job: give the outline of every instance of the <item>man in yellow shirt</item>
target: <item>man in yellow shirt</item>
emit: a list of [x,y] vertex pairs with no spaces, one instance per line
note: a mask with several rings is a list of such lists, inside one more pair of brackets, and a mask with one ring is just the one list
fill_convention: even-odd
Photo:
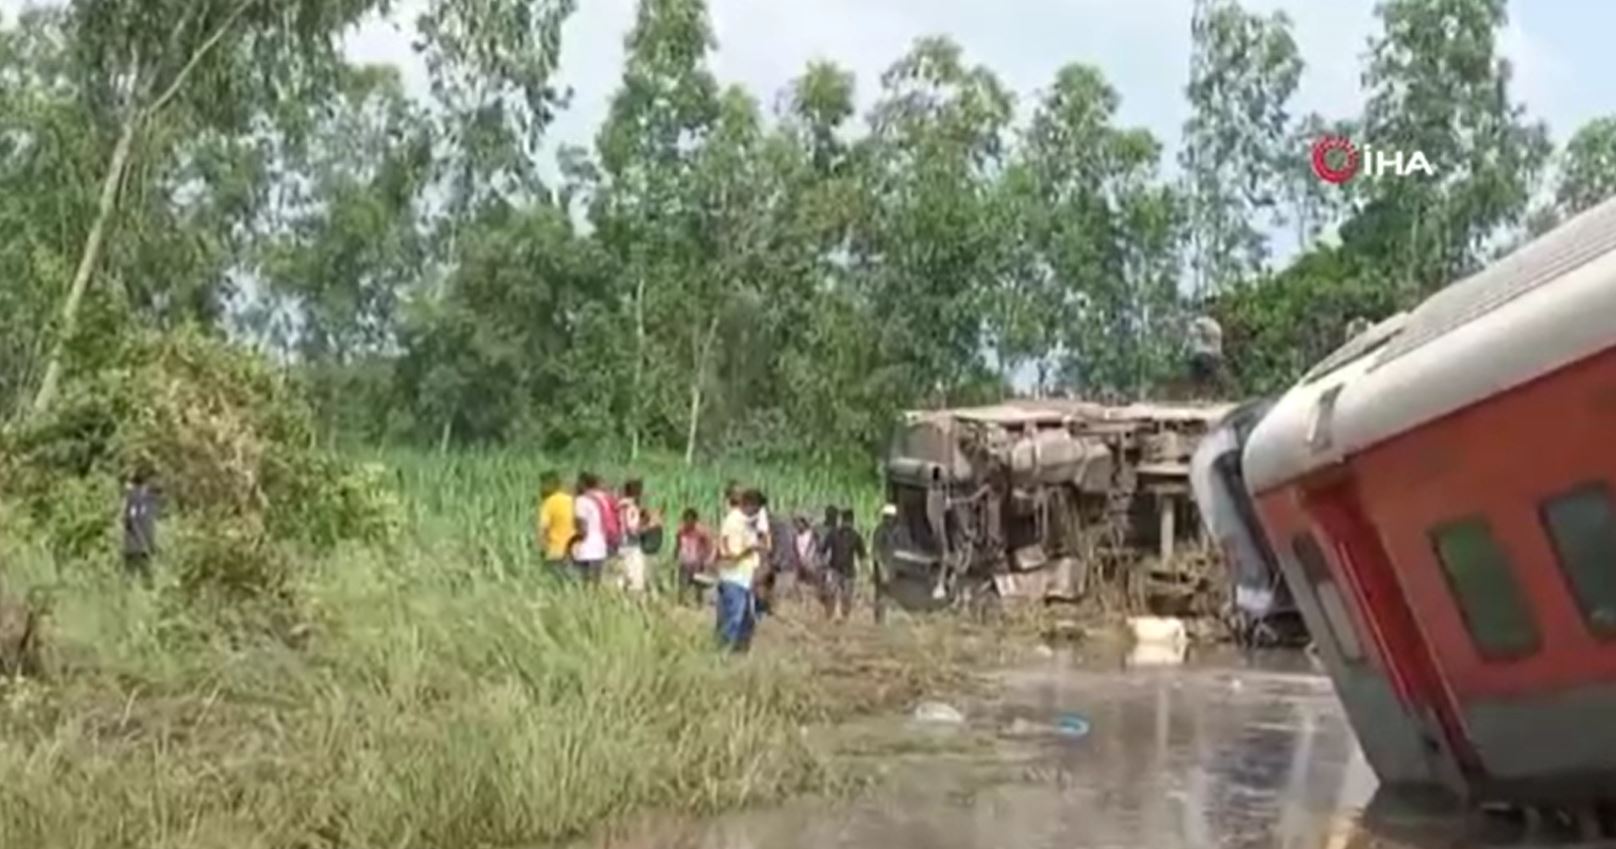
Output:
[[538,527],[539,543],[545,564],[558,574],[569,575],[570,551],[577,530],[574,511],[574,498],[561,483],[559,474],[553,471],[545,473],[541,479],[541,499],[538,510]]
[[744,651],[749,647],[755,620],[755,604],[753,596],[753,581],[760,562],[760,542],[754,520],[761,508],[761,498],[755,490],[748,490],[731,503],[720,529],[716,612],[718,637],[722,646],[735,651]]

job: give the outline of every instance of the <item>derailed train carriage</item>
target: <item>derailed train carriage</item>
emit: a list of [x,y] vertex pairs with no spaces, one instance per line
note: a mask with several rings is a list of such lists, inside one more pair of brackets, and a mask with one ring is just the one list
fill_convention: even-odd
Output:
[[889,499],[900,511],[896,550],[884,553],[892,571],[888,592],[897,603],[915,610],[962,604],[990,603],[1006,597],[1076,600],[1088,594],[1097,577],[1114,579],[1136,607],[1179,613],[1215,603],[1222,589],[1211,575],[1215,554],[1203,542],[1199,517],[1189,490],[1189,456],[1210,425],[1228,412],[1229,405],[1153,404],[1110,406],[1075,400],[1026,400],[985,407],[910,412],[905,417],[884,466]]
[[1474,803],[1495,801],[1574,812],[1586,832],[1611,832],[1616,789],[1616,202],[1606,202],[1353,340],[1302,378],[1256,425],[1243,452],[1242,471],[1261,527],[1316,643],[1369,761],[1386,786],[1445,788]]
[[1241,457],[1252,432],[1272,407],[1275,399],[1265,398],[1244,403],[1229,413],[1200,441],[1192,457],[1190,477],[1192,491],[1208,534],[1222,555],[1230,584],[1229,627],[1237,643],[1248,647],[1303,646],[1309,637],[1300,611],[1281,572],[1274,551],[1257,522],[1254,502],[1246,488]]

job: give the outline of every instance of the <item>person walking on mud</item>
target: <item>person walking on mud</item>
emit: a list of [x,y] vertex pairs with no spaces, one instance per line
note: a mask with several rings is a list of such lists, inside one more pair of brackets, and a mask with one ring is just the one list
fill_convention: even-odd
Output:
[[157,547],[157,522],[160,512],[159,496],[149,468],[143,465],[136,468],[127,481],[122,509],[123,549],[124,568],[127,575],[149,585],[152,577],[151,562]]
[[772,612],[773,595],[777,574],[774,567],[774,548],[771,530],[768,500],[765,494],[755,488],[743,491],[743,498],[749,496],[757,503],[756,511],[750,515],[752,531],[756,538],[760,559],[759,567],[753,579],[752,595],[755,614],[760,619]]
[[879,523],[872,534],[870,558],[873,590],[873,613],[876,624],[882,624],[885,620],[886,589],[892,573],[892,559],[899,546],[899,534],[898,511],[895,505],[887,504],[882,507]]
[[839,523],[840,511],[834,506],[826,506],[822,523],[813,529],[813,550],[812,557],[813,567],[816,573],[816,587],[822,597],[825,590],[828,572],[829,554],[829,544],[832,533]]
[[805,515],[797,515],[793,521],[793,546],[795,550],[797,566],[797,574],[792,595],[795,601],[801,602],[805,588],[818,588],[821,583],[820,571],[818,567],[818,541],[809,517]]
[[856,527],[854,511],[849,509],[842,511],[828,541],[828,560],[826,572],[826,589],[825,598],[828,618],[840,621],[846,621],[853,605],[859,562],[867,557],[865,542]]
[[719,568],[716,604],[716,629],[720,644],[731,651],[744,652],[749,648],[755,623],[755,600],[753,596],[753,582],[760,563],[759,538],[755,531],[754,520],[761,506],[756,491],[747,491],[730,507],[721,524],[719,544]]

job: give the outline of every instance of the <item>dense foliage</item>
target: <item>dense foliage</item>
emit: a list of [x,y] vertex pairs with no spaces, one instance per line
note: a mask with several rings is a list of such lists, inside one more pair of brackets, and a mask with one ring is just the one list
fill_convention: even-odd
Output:
[[[1171,174],[1162,140],[1117,122],[1120,97],[1099,68],[1071,63],[1027,104],[947,37],[922,37],[877,80],[859,80],[830,62],[811,64],[783,95],[724,86],[710,67],[715,41],[704,0],[641,0],[618,89],[592,149],[566,148],[554,164],[541,155],[546,128],[568,99],[552,83],[571,0],[432,0],[416,24],[430,88],[408,92],[393,69],[349,66],[335,45],[355,20],[400,12],[382,1],[133,3],[74,0],[0,24],[0,410],[15,420],[51,408],[64,375],[105,369],[127,334],[185,325],[270,352],[308,380],[323,436],[438,444],[498,443],[680,453],[858,457],[881,443],[901,407],[994,398],[1012,390],[1134,395],[1154,391],[1177,367],[1186,316],[1209,309],[1226,323],[1234,370],[1246,392],[1276,389],[1337,342],[1347,321],[1404,307],[1490,258],[1502,246],[1600,199],[1616,182],[1609,118],[1577,131],[1554,170],[1546,128],[1525,116],[1496,43],[1506,20],[1505,0],[1384,0],[1364,70],[1367,102],[1362,115],[1298,115],[1289,103],[1305,66],[1285,15],[1251,13],[1234,0],[1196,0],[1185,134]],[[1329,130],[1427,155],[1437,176],[1325,185],[1306,166],[1311,140]],[[861,117],[859,86],[877,87]]]
[[104,553],[120,550],[114,521],[120,485],[133,471],[154,471],[175,540],[168,557],[187,596],[209,595],[227,601],[284,598],[294,580],[298,558],[349,541],[384,543],[394,538],[404,517],[378,470],[354,465],[317,444],[313,415],[287,377],[254,354],[186,330],[166,334],[138,333],[121,340],[112,366],[89,373],[69,375],[52,407],[0,437],[0,500],[8,500],[63,562],[103,563]]

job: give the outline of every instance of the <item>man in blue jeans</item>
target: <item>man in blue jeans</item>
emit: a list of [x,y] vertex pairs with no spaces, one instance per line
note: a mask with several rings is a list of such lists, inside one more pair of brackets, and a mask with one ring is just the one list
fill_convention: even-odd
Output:
[[753,596],[753,581],[759,565],[759,540],[754,520],[761,506],[761,497],[756,490],[748,490],[732,501],[720,527],[718,583],[716,605],[718,638],[722,646],[733,651],[744,651],[749,647],[755,620],[755,604]]

